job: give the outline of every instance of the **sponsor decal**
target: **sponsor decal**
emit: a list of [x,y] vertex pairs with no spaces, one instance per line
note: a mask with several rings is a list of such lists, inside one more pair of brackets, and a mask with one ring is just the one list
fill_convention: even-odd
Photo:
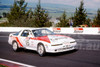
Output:
[[74,28],[74,33],[83,33],[83,28]]
[[98,28],[98,33],[100,33],[100,28]]
[[29,46],[29,39],[26,40],[26,45]]
[[58,33],[62,32],[61,31],[61,28],[53,28],[53,32]]

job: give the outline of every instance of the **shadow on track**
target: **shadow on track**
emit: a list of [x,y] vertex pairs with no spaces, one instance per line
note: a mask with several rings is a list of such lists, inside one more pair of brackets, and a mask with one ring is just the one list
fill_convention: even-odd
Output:
[[[78,49],[74,49],[74,50],[64,52],[56,53],[46,53],[44,57],[49,56],[55,56],[53,57],[57,56],[60,56],[68,54],[70,54],[74,53],[78,51]],[[30,50],[25,49],[21,48],[20,51],[17,52],[24,52],[30,54],[38,54],[36,51]]]
[[70,54],[74,53],[78,51],[79,50],[75,49],[73,50],[64,52],[56,53],[46,53],[45,57],[46,56],[60,56]]

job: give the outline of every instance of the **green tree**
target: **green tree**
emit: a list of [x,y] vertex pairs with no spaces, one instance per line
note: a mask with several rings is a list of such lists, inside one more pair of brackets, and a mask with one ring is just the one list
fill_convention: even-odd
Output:
[[96,17],[95,16],[93,23],[94,21],[93,25],[100,26],[100,9],[98,9]]
[[86,19],[87,15],[86,10],[84,8],[84,4],[83,0],[80,2],[80,4],[79,8],[76,8],[76,10],[74,14],[73,20],[74,24],[73,26],[77,26],[80,25],[85,24]]
[[29,9],[26,13],[27,2],[26,4],[24,0],[19,0],[21,1],[14,1],[14,3],[11,9],[10,8],[10,12],[7,17],[10,24],[14,26],[22,26],[20,27],[24,26],[27,26],[27,23],[26,22],[29,18],[32,11],[30,10]]
[[60,22],[59,23],[58,22],[56,26],[59,27],[65,27],[69,26],[69,24],[67,18],[66,12],[65,10],[60,18],[59,17]]
[[33,15],[34,23],[35,27],[44,27],[45,25],[45,23],[46,25],[48,21],[50,24],[49,19],[48,12],[47,12],[41,7],[40,0],[39,0],[39,4],[38,2],[37,6],[34,11]]
[[85,24],[88,25],[89,28],[91,26],[90,21],[91,23],[91,19],[89,17],[87,20],[86,18]]

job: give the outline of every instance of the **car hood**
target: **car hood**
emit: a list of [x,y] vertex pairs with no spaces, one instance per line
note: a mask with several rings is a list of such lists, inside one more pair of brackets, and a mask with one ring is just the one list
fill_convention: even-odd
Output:
[[57,44],[67,42],[72,42],[76,41],[72,38],[68,36],[60,35],[48,35],[49,41],[50,39],[51,44]]

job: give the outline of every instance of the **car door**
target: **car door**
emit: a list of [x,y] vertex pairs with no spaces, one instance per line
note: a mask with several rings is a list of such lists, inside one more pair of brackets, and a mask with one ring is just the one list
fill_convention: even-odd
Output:
[[29,30],[24,30],[19,37],[19,39],[21,43],[23,46],[24,47],[30,46],[29,45],[29,41],[28,37],[29,33]]
[[30,50],[32,47],[32,50],[37,50],[37,46],[39,42],[37,38],[39,35],[38,34],[40,33],[36,30],[32,30],[30,34],[29,32],[30,35],[28,37],[29,41],[28,39],[29,45]]

